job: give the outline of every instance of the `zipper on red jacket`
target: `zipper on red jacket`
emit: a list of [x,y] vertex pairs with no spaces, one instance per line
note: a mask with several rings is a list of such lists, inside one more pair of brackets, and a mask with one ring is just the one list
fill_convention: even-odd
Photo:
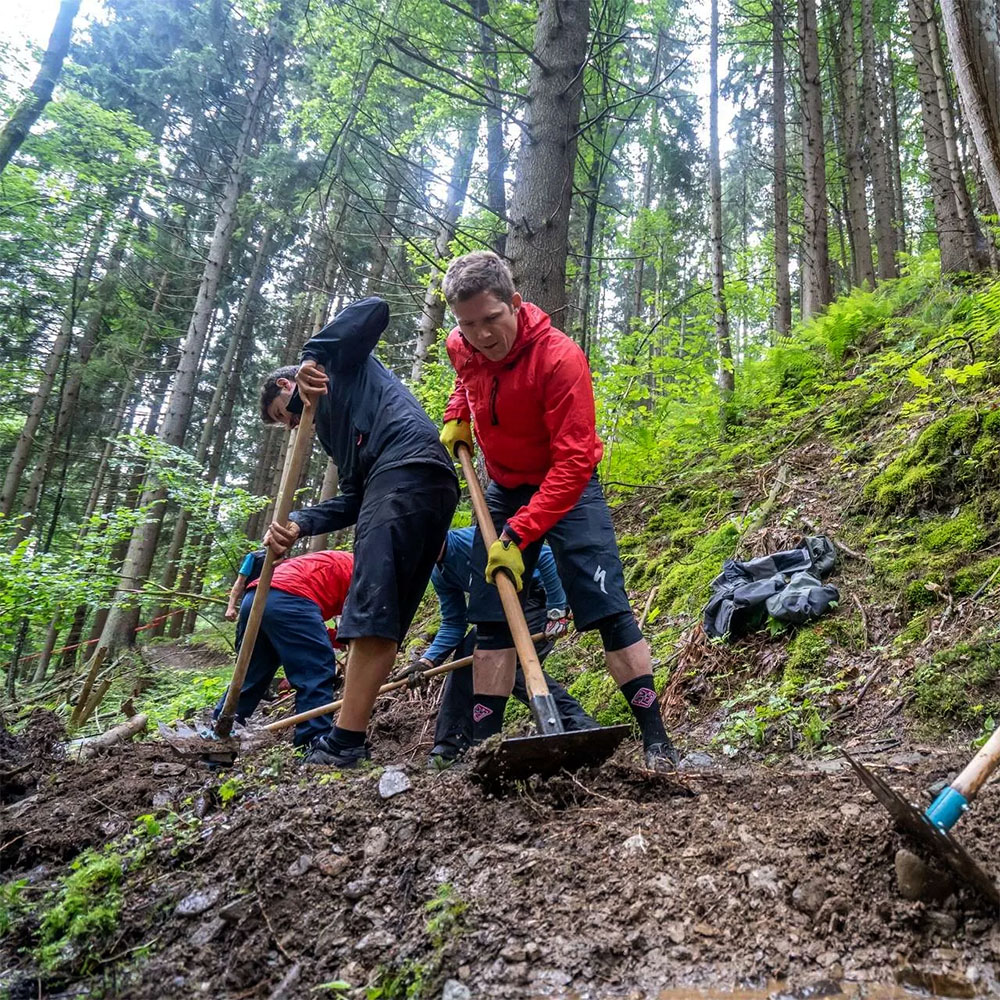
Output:
[[493,426],[499,426],[499,421],[496,405],[499,386],[499,379],[494,375],[490,395],[490,402],[491,422]]

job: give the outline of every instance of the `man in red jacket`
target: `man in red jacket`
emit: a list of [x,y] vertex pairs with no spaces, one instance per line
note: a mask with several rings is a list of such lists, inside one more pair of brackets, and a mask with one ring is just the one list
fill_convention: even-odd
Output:
[[[296,692],[296,712],[304,712],[332,702],[336,667],[334,649],[336,630],[327,628],[325,621],[342,613],[352,576],[354,556],[346,551],[321,551],[283,560],[275,566],[258,634],[237,705],[236,716],[242,722],[254,712],[280,665],[284,667],[286,677]],[[304,749],[331,732],[331,715],[324,715],[298,724],[295,729],[293,745]],[[237,648],[241,643],[253,602],[257,578],[253,577],[242,600],[237,635]],[[217,717],[225,700],[224,694],[214,710]],[[259,575],[262,558],[250,571]]]
[[619,685],[641,729],[647,766],[661,771],[676,766],[677,754],[663,727],[653,686],[651,655],[629,604],[610,514],[595,472],[604,450],[595,428],[595,406],[589,366],[583,352],[567,335],[552,326],[549,315],[517,294],[507,267],[495,253],[480,251],[452,260],[443,281],[444,294],[459,323],[447,339],[448,354],[458,376],[445,411],[441,441],[453,454],[460,441],[472,448],[472,431],[482,449],[491,483],[485,494],[499,537],[488,553],[478,530],[474,543],[469,618],[479,629],[474,662],[473,736],[476,743],[500,731],[515,672],[515,651],[493,578],[500,569],[508,571],[521,591],[521,580],[530,579],[543,539],[551,545],[578,631],[600,630],[608,669]]

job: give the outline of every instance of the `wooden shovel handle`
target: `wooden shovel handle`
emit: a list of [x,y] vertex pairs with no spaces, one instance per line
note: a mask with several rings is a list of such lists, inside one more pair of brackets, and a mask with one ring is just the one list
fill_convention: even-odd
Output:
[[[549,692],[514,583],[505,572],[497,572],[495,581],[524,675],[528,692],[533,697],[546,697]],[[498,539],[489,510],[475,471],[470,450],[467,445],[460,443],[455,450],[467,482],[478,525],[487,549]],[[529,581],[525,580],[522,585],[527,586]]]
[[1000,726],[999,724],[987,742],[953,782],[951,787],[963,795],[967,802],[971,802],[976,796],[983,785],[1000,763]]
[[[215,734],[223,739],[230,735],[240,692],[245,679],[267,600],[275,561],[273,550],[267,546],[264,563],[256,587],[252,606],[242,638],[240,649],[225,701],[215,726]],[[283,524],[287,523],[302,468],[311,448],[314,422],[314,407],[305,404],[299,426],[292,432],[293,438],[287,453],[275,506],[274,520]]]

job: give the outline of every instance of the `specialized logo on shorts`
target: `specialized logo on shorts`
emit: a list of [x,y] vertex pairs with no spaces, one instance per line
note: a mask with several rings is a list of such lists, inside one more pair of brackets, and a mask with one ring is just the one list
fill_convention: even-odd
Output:
[[606,572],[602,567],[598,566],[593,578],[595,582],[599,584],[602,593],[607,594],[605,586]]
[[643,687],[638,690],[631,700],[631,704],[637,707],[645,709],[650,707],[656,700],[656,695],[654,690],[648,687]]
[[478,703],[474,705],[473,714],[474,722],[478,723],[493,714],[493,710],[484,704]]

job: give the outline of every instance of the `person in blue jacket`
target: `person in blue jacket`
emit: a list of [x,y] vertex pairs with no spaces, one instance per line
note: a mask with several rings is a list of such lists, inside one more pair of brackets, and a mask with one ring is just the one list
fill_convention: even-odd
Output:
[[272,522],[263,540],[278,557],[298,539],[355,525],[353,573],[337,634],[349,647],[342,707],[332,733],[316,738],[304,762],[350,768],[370,756],[365,737],[377,691],[391,671],[397,653],[423,595],[458,501],[459,489],[452,461],[438,439],[438,431],[412,394],[372,353],[389,320],[389,308],[382,299],[368,298],[347,307],[305,344],[299,365],[278,369],[265,379],[260,398],[262,420],[295,428],[304,404],[314,405],[316,436],[339,470],[339,495],[308,508],[293,511],[287,524]]
[[[450,530],[430,578],[440,605],[441,625],[431,645],[416,662],[422,670],[442,664],[452,655],[457,659],[470,655],[476,643],[476,629],[468,624],[468,601],[472,570],[471,559],[475,527]],[[471,665],[447,674],[437,719],[430,761],[432,766],[443,767],[457,758],[472,743],[473,678]],[[551,549],[546,544],[541,550],[524,607],[527,623],[532,634],[545,633],[545,642],[536,647],[540,661],[544,660],[554,646],[556,638],[567,631],[567,598],[557,572]],[[546,681],[554,698],[567,731],[595,728],[597,724],[562,686],[546,674]],[[529,703],[522,671],[518,664],[513,694],[524,703]]]

